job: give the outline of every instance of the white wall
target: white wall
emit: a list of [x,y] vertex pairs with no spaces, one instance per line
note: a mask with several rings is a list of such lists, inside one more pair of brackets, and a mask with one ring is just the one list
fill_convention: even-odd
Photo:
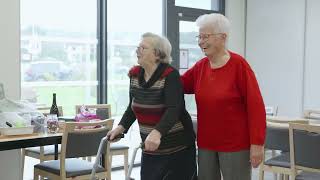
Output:
[[279,108],[279,115],[292,116],[301,116],[303,107],[303,85],[304,49],[305,15],[305,0],[247,0],[247,20],[246,43],[246,57],[256,73],[266,105],[277,105]]
[[246,20],[246,0],[226,0],[226,15],[230,21],[231,23],[231,31],[228,44],[228,48],[233,51],[243,56],[245,56],[245,40]]
[[19,0],[1,0],[0,3],[0,63],[0,82],[4,83],[6,95],[12,99],[20,99],[20,9]]
[[320,35],[320,25],[319,21],[320,17],[320,0],[307,0],[306,26],[306,44],[305,51],[306,49],[305,68],[305,91],[304,98],[305,96],[304,105],[305,109],[312,108],[320,109],[320,85],[319,81],[320,73],[320,55],[319,51]]
[[[0,65],[0,82],[4,83],[6,95],[12,99],[20,99],[20,46],[20,17],[19,0],[0,0]],[[0,179],[11,180],[17,180],[22,179],[21,175],[19,171],[21,167],[20,158],[20,150],[13,150],[11,151],[0,151]]]

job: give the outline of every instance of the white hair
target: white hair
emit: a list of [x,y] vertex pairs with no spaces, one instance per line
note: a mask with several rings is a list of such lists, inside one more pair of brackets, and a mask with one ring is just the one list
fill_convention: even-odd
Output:
[[200,28],[207,27],[211,27],[215,34],[216,33],[224,33],[228,36],[229,36],[230,30],[230,21],[224,15],[217,13],[213,13],[211,14],[205,14],[198,17],[196,21],[196,25]]
[[171,44],[167,38],[166,37],[162,37],[158,35],[153,33],[147,32],[142,35],[142,38],[150,38],[152,43],[152,45],[154,49],[157,56],[159,56],[160,60],[160,62],[170,64],[172,60],[171,54],[172,48]]

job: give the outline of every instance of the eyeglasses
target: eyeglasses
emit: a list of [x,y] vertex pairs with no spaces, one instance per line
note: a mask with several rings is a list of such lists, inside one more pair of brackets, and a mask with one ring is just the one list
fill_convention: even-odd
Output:
[[145,47],[139,46],[137,46],[136,49],[136,51],[141,53],[142,52],[146,49],[150,49]]
[[200,34],[197,36],[196,37],[197,41],[200,41],[202,38],[203,41],[207,41],[208,40],[210,36],[219,35],[223,33],[212,33],[210,34]]

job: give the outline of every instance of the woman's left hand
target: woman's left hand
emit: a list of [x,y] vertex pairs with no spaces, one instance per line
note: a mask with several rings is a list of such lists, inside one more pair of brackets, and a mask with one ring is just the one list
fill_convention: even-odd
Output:
[[150,133],[147,137],[144,143],[145,145],[145,151],[153,151],[157,150],[160,144],[161,140],[160,141],[161,137],[161,133],[155,129],[150,132]]
[[262,145],[256,145],[252,144],[250,148],[250,159],[251,165],[253,168],[257,168],[262,161],[263,158],[264,148]]

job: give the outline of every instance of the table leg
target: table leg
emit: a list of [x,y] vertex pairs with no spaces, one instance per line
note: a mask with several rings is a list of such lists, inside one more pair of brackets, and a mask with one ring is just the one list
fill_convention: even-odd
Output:
[[57,160],[58,160],[58,144],[55,144],[54,147],[54,159]]

